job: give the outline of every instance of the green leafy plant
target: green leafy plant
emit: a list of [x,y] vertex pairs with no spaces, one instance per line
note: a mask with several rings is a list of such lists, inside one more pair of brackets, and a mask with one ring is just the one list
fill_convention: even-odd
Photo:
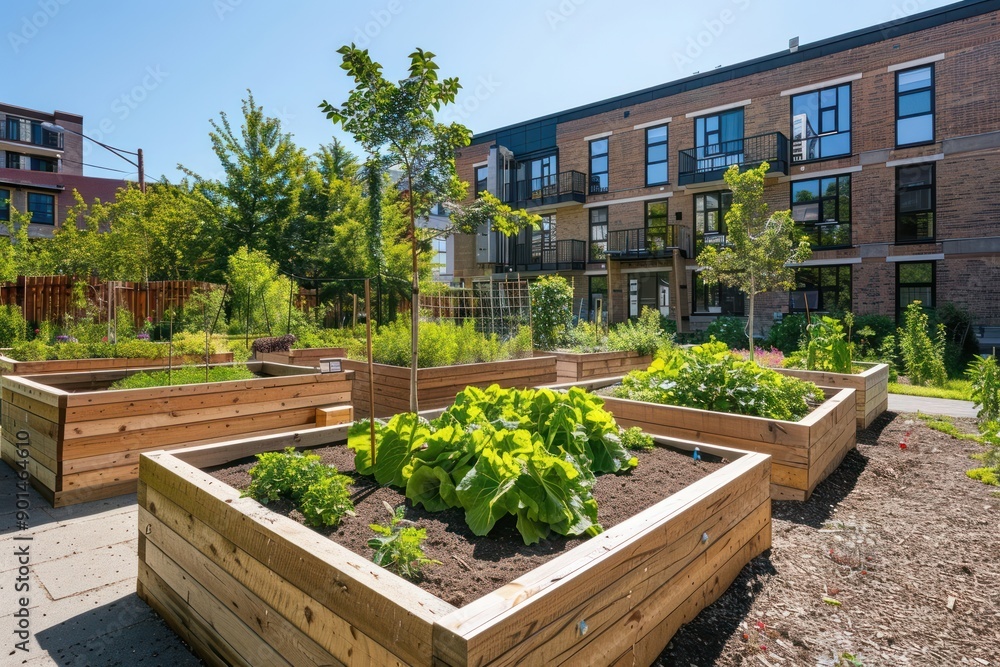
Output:
[[838,320],[824,316],[808,325],[807,369],[813,371],[827,371],[837,373],[852,373],[852,365],[850,347],[841,324]]
[[0,347],[10,347],[24,340],[26,334],[27,324],[24,318],[20,307],[15,305],[4,305],[0,307]]
[[467,525],[477,535],[487,535],[499,519],[510,514],[517,517],[517,527],[527,545],[555,533],[563,535],[596,534],[602,530],[597,521],[597,506],[591,493],[596,474],[627,471],[639,463],[623,445],[619,428],[599,397],[576,387],[567,391],[502,389],[495,385],[484,390],[470,386],[457,396],[454,403],[432,422],[412,413],[400,414],[384,423],[376,422],[375,460],[373,464],[368,421],[357,422],[349,431],[348,446],[354,450],[357,472],[374,476],[379,483],[404,488],[408,499],[432,512],[454,507],[465,509]]
[[188,384],[198,384],[208,382],[219,382],[254,379],[256,376],[244,366],[215,366],[208,369],[207,376],[204,366],[183,366],[167,371],[139,372],[110,384],[110,389],[135,389],[170,386]]
[[898,343],[906,374],[914,385],[923,385],[930,382],[936,386],[943,386],[948,378],[944,363],[945,339],[945,327],[939,323],[934,339],[929,333],[928,316],[922,307],[921,303],[918,299],[906,307],[904,326],[898,330]]
[[368,546],[374,550],[373,562],[378,565],[387,568],[408,579],[414,579],[418,577],[425,566],[442,563],[426,556],[421,546],[426,538],[426,529],[413,526],[405,518],[405,506],[400,506],[394,509],[386,503],[390,518],[387,524],[374,523],[369,526],[378,535],[368,541]]
[[747,345],[748,339],[745,321],[739,318],[728,316],[723,316],[717,318],[708,325],[704,333],[708,340],[714,339],[724,342],[729,349],[745,349]]
[[976,407],[980,408],[977,415],[980,420],[989,421],[1000,421],[1000,369],[994,356],[983,357],[976,357],[966,370],[972,384],[972,397]]
[[608,347],[608,332],[598,324],[586,321],[581,321],[567,331],[566,343],[568,347],[575,352],[585,353],[605,351]]
[[660,325],[660,313],[653,308],[645,307],[639,317],[635,322],[628,321],[617,324],[609,331],[607,345],[609,350],[618,351],[634,351],[641,355],[652,355],[663,345],[669,342],[669,338],[665,334]]
[[632,371],[615,391],[616,396],[642,401],[722,412],[759,416],[783,420],[798,421],[825,398],[821,390],[813,384],[766,369],[731,352],[723,342],[715,341],[688,349],[676,348],[668,350],[657,358],[646,371]]
[[631,427],[622,431],[621,438],[622,446],[630,450],[652,450],[655,446],[653,438],[644,432],[638,427]]
[[557,348],[564,338],[572,320],[572,309],[573,289],[564,277],[553,275],[543,276],[530,285],[531,310],[533,341],[536,348],[542,350],[551,350]]
[[281,452],[268,452],[257,455],[258,462],[249,471],[252,482],[242,495],[253,498],[264,504],[284,498],[295,503],[310,526],[336,526],[344,516],[353,513],[354,508],[348,489],[350,478],[340,474],[335,467],[323,465],[318,455],[300,453],[290,447]]
[[781,320],[774,323],[769,331],[765,342],[767,346],[780,350],[785,355],[789,354],[804,347],[807,339],[806,320],[804,316],[799,314],[788,314],[783,316]]

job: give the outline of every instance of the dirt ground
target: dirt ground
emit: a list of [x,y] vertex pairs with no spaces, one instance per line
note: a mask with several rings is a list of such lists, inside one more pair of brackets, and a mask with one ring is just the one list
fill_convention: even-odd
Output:
[[[773,548],[748,565],[725,595],[678,632],[655,664],[660,666],[699,667],[834,666],[839,667],[1000,665],[1000,498],[992,494],[997,490],[967,478],[964,470],[975,467],[968,455],[982,450],[978,444],[931,430],[913,415],[886,414],[859,435],[859,446],[805,503],[773,502]],[[966,432],[974,428],[971,421],[954,420]]]

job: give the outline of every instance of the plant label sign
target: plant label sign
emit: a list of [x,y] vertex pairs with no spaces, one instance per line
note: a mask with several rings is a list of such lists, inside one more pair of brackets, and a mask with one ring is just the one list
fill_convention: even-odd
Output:
[[321,373],[337,373],[342,372],[342,364],[340,359],[326,358],[319,361]]

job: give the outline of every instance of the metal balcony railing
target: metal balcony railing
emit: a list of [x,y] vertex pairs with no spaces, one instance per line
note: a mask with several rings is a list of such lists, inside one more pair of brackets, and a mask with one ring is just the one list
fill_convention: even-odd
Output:
[[584,202],[587,191],[587,176],[579,171],[568,171],[517,182],[508,186],[507,202],[530,206],[568,201],[575,201]]
[[546,239],[514,244],[513,255],[514,261],[510,263],[509,256],[499,269],[503,271],[585,270],[587,258],[586,253],[586,242],[581,240],[568,240],[554,241]]
[[788,174],[789,155],[788,140],[781,132],[773,132],[679,151],[679,184],[684,185],[721,180],[726,169],[733,165],[744,167],[754,167],[765,161],[769,163],[769,171]]
[[41,122],[7,117],[0,125],[0,140],[14,141],[21,143],[59,150],[63,150],[63,134],[59,132],[54,132],[42,127]]
[[691,257],[691,230],[685,226],[677,225],[670,225],[664,230],[652,231],[644,227],[631,229],[610,231],[608,235],[606,255],[610,257],[619,259],[665,257],[671,256],[674,251],[680,251],[683,257]]

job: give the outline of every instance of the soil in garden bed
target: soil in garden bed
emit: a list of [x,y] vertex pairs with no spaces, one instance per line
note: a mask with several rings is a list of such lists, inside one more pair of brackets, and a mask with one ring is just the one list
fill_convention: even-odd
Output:
[[[501,519],[488,536],[476,537],[466,526],[463,509],[431,513],[407,504],[406,518],[427,529],[428,538],[424,544],[425,555],[442,563],[427,568],[417,585],[451,604],[460,607],[500,587],[582,542],[584,538],[566,538],[556,535],[529,547],[524,544],[512,517]],[[637,452],[640,463],[632,472],[622,475],[607,474],[598,477],[593,494],[599,505],[599,521],[606,530],[722,467],[723,462],[693,461],[690,455],[659,447],[652,451]],[[373,479],[355,474],[354,453],[343,445],[312,449],[324,462],[355,478],[352,493],[356,516],[345,518],[337,528],[318,531],[365,558],[371,558],[373,552],[366,544],[374,535],[368,525],[372,523],[386,523],[389,517],[384,502],[395,507],[405,502],[405,496],[395,489],[377,486]],[[248,470],[256,461],[252,459],[208,471],[216,478],[241,490],[250,484]],[[290,503],[282,501],[268,505],[271,509],[303,523],[303,517]]]

